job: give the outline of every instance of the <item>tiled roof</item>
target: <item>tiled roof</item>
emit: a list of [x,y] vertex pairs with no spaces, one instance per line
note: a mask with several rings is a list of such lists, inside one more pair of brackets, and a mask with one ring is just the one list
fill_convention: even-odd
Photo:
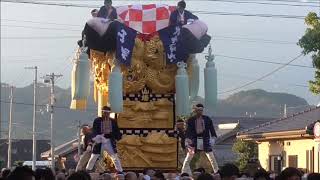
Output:
[[[77,144],[78,140],[79,139],[74,139],[68,142],[63,144],[56,147],[55,147],[54,151],[55,155],[63,155],[73,150],[77,149],[77,146],[74,146],[74,144]],[[50,150],[46,151],[42,153],[41,152],[41,157],[46,157],[50,156]]]
[[320,107],[315,107],[317,108],[311,108],[301,112],[297,113],[285,118],[282,118],[270,121],[259,125],[252,128],[247,129],[238,133],[239,135],[248,134],[257,134],[261,133],[280,132],[287,131],[300,130],[304,130],[308,125],[313,123],[318,120],[320,120]]
[[[224,116],[222,117],[212,117],[213,121],[217,135],[218,135],[217,144],[223,144],[226,139],[232,136],[236,136],[239,131],[242,131],[246,129],[254,127],[260,124],[268,122],[274,119],[270,118],[254,117],[230,117]],[[218,126],[220,124],[229,124],[231,123],[235,123],[237,124],[236,128],[232,129],[219,129]]]
[[[213,122],[216,127],[218,124],[236,123],[239,123],[240,125],[240,126],[239,130],[241,131],[258,126],[260,124],[266,123],[271,121],[275,119],[273,118],[272,118],[254,117],[213,117]],[[223,134],[225,133],[220,133]],[[217,127],[216,128],[217,131]]]

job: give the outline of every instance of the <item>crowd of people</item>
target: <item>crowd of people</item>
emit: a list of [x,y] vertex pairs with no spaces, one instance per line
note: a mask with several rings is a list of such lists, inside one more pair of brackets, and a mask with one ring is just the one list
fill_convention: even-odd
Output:
[[199,168],[193,171],[192,174],[185,173],[179,174],[181,173],[170,172],[165,173],[151,169],[144,169],[142,173],[136,172],[110,173],[90,173],[86,171],[81,171],[69,170],[69,172],[55,170],[57,171],[53,172],[50,168],[46,168],[36,169],[34,172],[29,166],[18,166],[11,170],[3,168],[0,175],[0,180],[167,180],[235,180],[320,180],[320,173],[315,173],[305,174],[300,170],[295,168],[289,167],[283,170],[279,175],[275,176],[269,173],[263,169],[257,169],[252,177],[245,173],[240,173],[238,167],[233,164],[224,164],[217,173],[210,173],[206,172],[204,168]]

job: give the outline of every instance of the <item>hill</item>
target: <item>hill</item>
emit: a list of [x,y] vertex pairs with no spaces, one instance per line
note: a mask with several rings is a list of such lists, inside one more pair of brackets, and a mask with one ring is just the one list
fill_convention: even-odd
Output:
[[231,116],[245,116],[247,111],[247,114],[251,114],[260,117],[278,117],[283,115],[284,107],[286,103],[287,109],[288,114],[295,112],[300,111],[304,109],[309,105],[305,99],[296,96],[291,94],[283,93],[268,92],[260,89],[253,89],[255,90],[242,91],[234,94],[230,96],[226,99],[220,100],[218,103],[217,111],[216,112],[218,116],[230,115]]

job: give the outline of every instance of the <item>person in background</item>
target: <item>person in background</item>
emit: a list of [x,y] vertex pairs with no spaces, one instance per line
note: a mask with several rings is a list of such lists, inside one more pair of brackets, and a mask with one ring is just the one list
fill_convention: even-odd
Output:
[[192,178],[194,179],[198,179],[198,178],[202,173],[198,171],[194,171],[192,174]]
[[1,171],[1,176],[0,177],[4,179],[6,179],[10,173],[12,171],[9,169],[3,168]]
[[112,180],[112,176],[108,173],[104,173],[100,175],[99,180]]
[[205,173],[203,173],[199,175],[197,179],[198,180],[214,180],[213,176],[211,174]]
[[132,172],[127,172],[125,175],[125,180],[137,180],[138,179],[136,173]]
[[32,172],[32,169],[26,166],[19,166],[17,167],[8,175],[7,180],[34,180],[35,178],[35,174],[33,170]]
[[151,179],[155,180],[165,180],[165,176],[164,175],[161,171],[157,171],[156,173],[155,171],[154,178]]
[[229,164],[226,164],[221,168],[219,172],[220,174],[221,180],[236,180],[238,178],[239,174],[239,168],[233,164],[227,163]]
[[55,178],[53,173],[51,169],[49,168],[45,168],[43,169],[36,169],[35,174],[35,180],[55,180]]
[[307,176],[307,180],[320,180],[320,173],[312,173]]
[[83,152],[80,158],[76,167],[76,171],[85,170],[86,165],[88,162],[92,153],[93,142],[92,139],[92,131],[91,127],[87,125],[83,125],[82,129],[81,129],[83,136],[81,143],[81,151]]
[[154,177],[155,171],[154,170],[149,168],[145,168],[143,171],[143,179],[148,180],[149,180]]
[[185,124],[183,120],[182,119],[178,119],[180,120],[177,120],[176,127],[178,132],[178,136],[180,140],[180,144],[182,149],[184,150],[186,149],[185,142]]
[[261,168],[262,169],[260,169],[256,172],[254,176],[254,180],[271,180],[270,175],[267,171]]
[[76,172],[72,174],[67,177],[67,180],[91,180],[91,177],[87,172],[83,171],[79,171],[77,172]]
[[181,1],[179,1],[177,5],[177,9],[171,13],[169,23],[170,27],[172,25],[177,25],[181,26],[187,24],[188,20],[191,19],[195,20],[199,18],[190,12],[186,10],[185,11],[186,6],[186,2],[183,0]]
[[65,178],[65,173],[59,172],[58,174],[57,172],[56,179],[57,180],[65,180],[66,176]]
[[212,167],[214,173],[217,173],[218,169],[218,165],[214,155],[213,152],[213,146],[217,137],[213,124],[213,123],[210,117],[203,115],[204,106],[202,104],[198,104],[194,107],[194,111],[196,115],[189,118],[187,122],[186,137],[186,145],[188,152],[183,164],[182,170],[182,173],[187,172],[185,173],[191,174],[190,163],[194,156],[197,151],[204,151]]
[[114,179],[117,180],[125,180],[125,178],[124,174],[118,173],[116,175],[115,173]]
[[108,19],[113,20],[117,19],[117,13],[116,9],[112,6],[112,0],[104,0],[104,6],[101,7],[97,15],[97,17],[99,17]]
[[279,175],[276,179],[283,180],[301,180],[302,174],[298,169],[291,167],[287,167],[289,168],[284,169]]

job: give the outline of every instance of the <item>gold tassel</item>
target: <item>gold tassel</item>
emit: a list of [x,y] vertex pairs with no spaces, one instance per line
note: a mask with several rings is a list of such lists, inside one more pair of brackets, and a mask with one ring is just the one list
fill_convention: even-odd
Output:
[[86,110],[87,104],[87,100],[72,100],[71,102],[70,109],[79,110],[84,110],[82,111]]

